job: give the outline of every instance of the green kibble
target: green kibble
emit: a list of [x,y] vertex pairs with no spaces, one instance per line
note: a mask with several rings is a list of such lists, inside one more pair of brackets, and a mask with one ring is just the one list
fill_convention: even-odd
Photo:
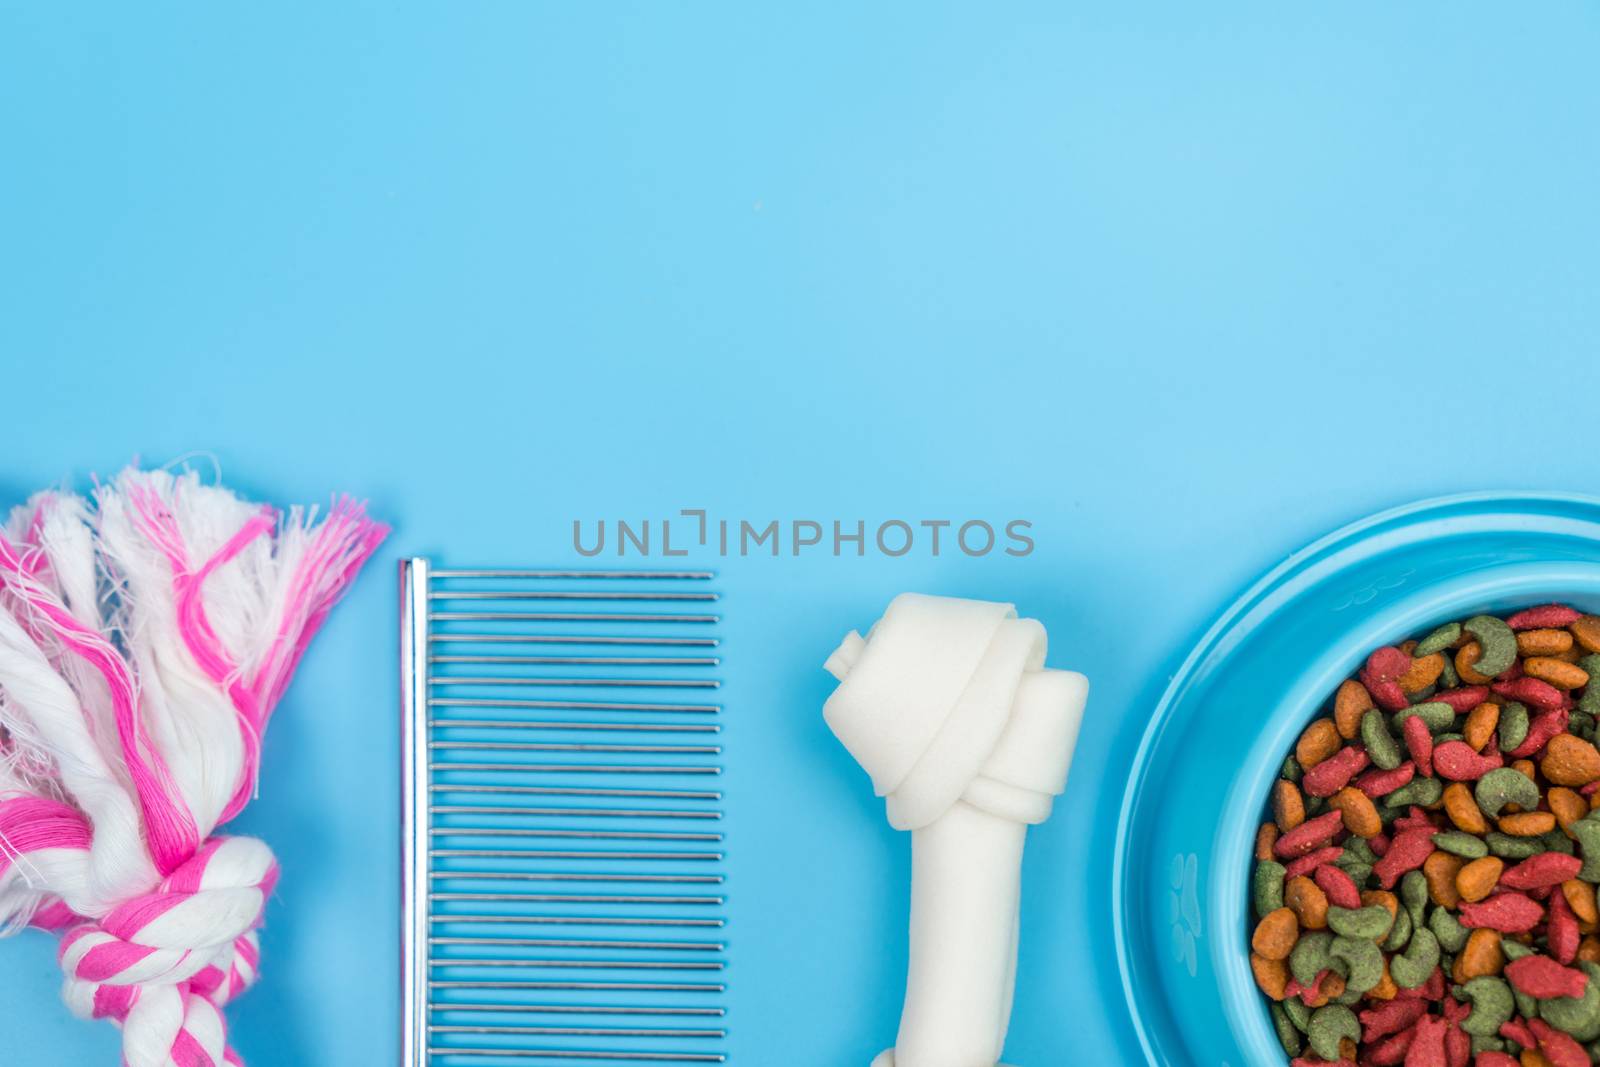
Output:
[[1465,946],[1470,933],[1448,909],[1436,906],[1432,911],[1429,920],[1429,929],[1435,936],[1443,950],[1450,953],[1460,952]]
[[1508,962],[1516,960],[1534,954],[1534,949],[1517,941],[1508,938],[1502,940],[1501,946],[1502,952]]
[[1284,888],[1286,872],[1285,866],[1270,859],[1257,862],[1253,877],[1253,898],[1256,915],[1260,918],[1284,906]]
[[1312,1010],[1296,997],[1291,997],[1281,1002],[1281,1006],[1292,1024],[1303,1034],[1308,1030]]
[[1577,877],[1588,882],[1600,882],[1600,821],[1592,814],[1572,823],[1568,829],[1576,840],[1584,863]]
[[1498,831],[1491,831],[1484,837],[1490,854],[1504,859],[1517,860],[1525,859],[1547,850],[1541,838],[1523,838],[1505,834]]
[[1497,729],[1499,749],[1503,752],[1510,752],[1522,744],[1528,733],[1530,719],[1527,707],[1521,703],[1513,702],[1505,705],[1501,708]]
[[1380,904],[1356,909],[1350,909],[1334,906],[1327,910],[1327,926],[1343,938],[1362,938],[1375,943],[1375,939],[1385,937],[1390,929],[1392,921],[1387,908]]
[[1315,979],[1317,974],[1329,967],[1332,935],[1324,931],[1312,931],[1302,935],[1291,950],[1289,962],[1291,974],[1303,985],[1310,985]]
[[1539,840],[1543,846],[1543,851],[1555,851],[1570,855],[1575,854],[1575,846],[1572,840],[1568,838],[1563,830],[1557,828],[1541,836]]
[[1382,769],[1391,770],[1399,766],[1402,760],[1402,752],[1399,743],[1390,731],[1383,713],[1375,708],[1365,711],[1360,724],[1361,739],[1373,764]]
[[1385,804],[1392,809],[1402,809],[1411,805],[1416,805],[1426,807],[1436,803],[1442,798],[1443,784],[1438,777],[1415,778],[1385,797]]
[[1358,1040],[1361,1033],[1361,1026],[1354,1012],[1345,1006],[1330,1004],[1315,1011],[1311,1018],[1308,1033],[1310,1047],[1317,1056],[1325,1060],[1336,1061],[1340,1058],[1340,1044],[1343,1039]]
[[1463,1031],[1475,1037],[1489,1037],[1497,1035],[1500,1027],[1511,1019],[1514,1011],[1514,1000],[1511,987],[1501,978],[1490,976],[1481,976],[1470,980],[1461,987],[1460,997],[1472,1005],[1472,1011],[1459,1025]]
[[1488,615],[1478,615],[1462,624],[1462,629],[1478,641],[1482,652],[1472,668],[1479,674],[1490,677],[1496,677],[1508,670],[1517,658],[1518,648],[1515,634],[1503,620]]
[[1475,1056],[1479,1053],[1489,1051],[1506,1052],[1510,1046],[1506,1040],[1497,1036],[1477,1035],[1471,1035],[1471,1053]]
[[1287,757],[1280,771],[1280,777],[1295,783],[1299,783],[1302,777],[1302,770],[1296,758],[1292,755]]
[[1401,879],[1399,896],[1403,905],[1410,914],[1414,926],[1422,926],[1425,920],[1425,910],[1429,901],[1429,892],[1425,876],[1418,869],[1406,873]]
[[1363,863],[1375,864],[1378,858],[1366,839],[1352,835],[1345,843],[1344,858],[1352,858]]
[[1460,685],[1460,678],[1451,656],[1445,656],[1444,665],[1439,678],[1440,687],[1446,689],[1454,689]]
[[1460,624],[1451,622],[1437,628],[1419,641],[1411,654],[1416,657],[1422,657],[1434,654],[1452,646],[1459,638],[1462,632]]
[[1579,961],[1578,965],[1588,977],[1583,996],[1575,998],[1553,998],[1542,1001],[1539,1007],[1540,1016],[1552,1026],[1565,1032],[1580,1042],[1592,1041],[1600,1037],[1600,968],[1590,961]]
[[1442,702],[1422,702],[1394,713],[1392,724],[1395,730],[1401,729],[1405,720],[1413,716],[1422,718],[1432,734],[1436,734],[1448,729],[1454,725],[1456,720],[1456,712],[1450,704]]
[[1382,944],[1383,949],[1393,952],[1402,950],[1409,940],[1413,927],[1411,913],[1408,908],[1403,907],[1397,910],[1394,923]]
[[1585,686],[1578,704],[1578,710],[1591,716],[1600,718],[1600,654],[1590,654],[1579,659],[1577,665],[1589,674],[1591,681]]
[[1474,790],[1474,795],[1478,805],[1487,816],[1497,819],[1507,803],[1514,803],[1524,811],[1536,810],[1541,798],[1538,786],[1529,777],[1514,769],[1502,767],[1490,770],[1479,779]]
[[1469,859],[1483,858],[1488,855],[1488,847],[1482,839],[1474,835],[1458,831],[1434,833],[1432,840],[1437,849]]
[[1440,945],[1435,935],[1428,929],[1419,927],[1414,929],[1408,946],[1404,952],[1390,959],[1390,974],[1396,984],[1405,989],[1416,989],[1424,984],[1440,961]]
[[1382,981],[1384,962],[1383,954],[1374,940],[1365,936],[1342,936],[1335,938],[1330,948],[1330,957],[1345,964],[1348,972],[1346,976],[1346,991],[1359,995],[1377,986]]
[[1268,1008],[1276,1036],[1286,1055],[1293,1057],[1298,1056],[1303,1047],[1301,1033],[1289,1018],[1283,1007],[1276,1003],[1271,1003]]

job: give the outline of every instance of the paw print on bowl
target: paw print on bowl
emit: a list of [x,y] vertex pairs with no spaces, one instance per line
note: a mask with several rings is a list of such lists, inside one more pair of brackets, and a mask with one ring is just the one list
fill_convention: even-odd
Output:
[[1198,896],[1198,856],[1194,853],[1185,854],[1179,853],[1172,858],[1169,880],[1170,891],[1169,898],[1175,959],[1185,967],[1191,977],[1197,976],[1198,966],[1197,943],[1202,935],[1201,911]]
[[1333,612],[1339,612],[1355,607],[1367,605],[1382,593],[1402,588],[1416,572],[1414,568],[1403,571],[1374,580],[1345,594],[1333,607]]

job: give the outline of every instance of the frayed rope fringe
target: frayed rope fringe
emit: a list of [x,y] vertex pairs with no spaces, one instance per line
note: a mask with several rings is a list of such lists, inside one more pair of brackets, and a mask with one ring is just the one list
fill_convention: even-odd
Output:
[[257,839],[215,835],[254,796],[265,727],[311,639],[389,530],[342,497],[320,520],[316,509],[277,510],[249,503],[188,473],[127,470],[88,499],[42,492],[0,526],[0,933],[30,925],[60,932],[65,1001],[80,1017],[109,1019],[122,1027],[126,1067],[215,1067],[242,1062],[228,1045],[221,1007],[255,981],[259,952],[256,930],[279,871],[269,848]]

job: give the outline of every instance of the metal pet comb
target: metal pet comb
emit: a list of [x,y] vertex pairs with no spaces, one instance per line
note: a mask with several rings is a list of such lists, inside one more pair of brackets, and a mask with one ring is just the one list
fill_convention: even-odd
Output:
[[569,1064],[577,1062],[720,1063],[725,1061],[722,792],[714,787],[722,762],[716,593],[708,588],[711,572],[433,569],[425,558],[401,561],[403,854],[402,1067],[449,1067],[482,1063]]

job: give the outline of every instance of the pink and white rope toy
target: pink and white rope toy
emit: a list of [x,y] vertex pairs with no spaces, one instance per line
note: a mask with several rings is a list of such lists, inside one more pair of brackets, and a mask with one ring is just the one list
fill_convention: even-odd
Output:
[[12,931],[30,925],[60,932],[65,1001],[82,1018],[106,1018],[121,1026],[126,1067],[209,1067],[243,1062],[228,1045],[221,1007],[255,981],[258,956],[257,928],[279,872],[271,851],[258,839],[216,835],[254,796],[266,724],[308,643],[388,530],[342,499],[320,521],[314,508],[277,512],[201,483],[194,474],[128,470],[88,499],[46,491],[15,511],[0,532],[0,926]]

